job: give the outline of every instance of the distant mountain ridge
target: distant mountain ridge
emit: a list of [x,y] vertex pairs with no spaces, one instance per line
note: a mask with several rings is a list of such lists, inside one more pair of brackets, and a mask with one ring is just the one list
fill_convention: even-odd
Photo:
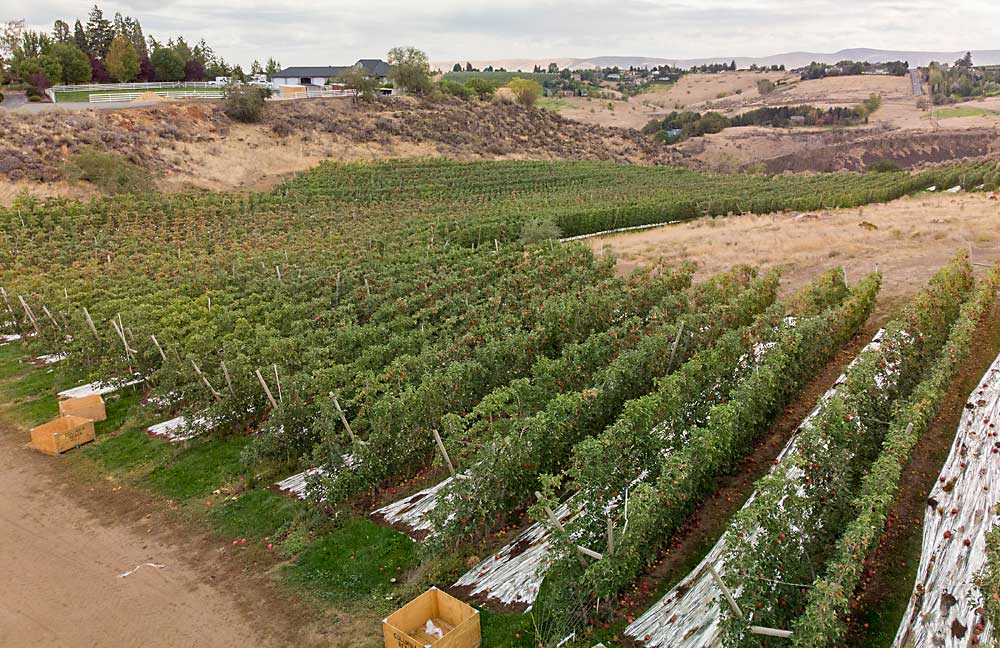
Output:
[[[885,50],[866,48],[852,48],[830,53],[802,52],[791,52],[762,57],[725,56],[689,59],[677,59],[636,56],[603,56],[584,58],[518,59],[475,60],[468,62],[480,69],[488,65],[514,70],[531,71],[536,64],[546,69],[548,64],[554,62],[561,68],[580,69],[599,67],[651,67],[665,65],[686,68],[714,63],[728,63],[735,60],[739,68],[747,68],[754,64],[760,66],[785,65],[788,69],[803,67],[812,62],[832,64],[844,60],[865,61],[873,63],[900,60],[909,62],[911,66],[922,67],[934,61],[951,63],[965,55],[965,51],[945,52],[893,50]],[[971,50],[975,65],[991,65],[1000,64],[1000,49],[994,50]],[[464,65],[467,61],[436,61],[433,66],[448,72],[457,62]]]

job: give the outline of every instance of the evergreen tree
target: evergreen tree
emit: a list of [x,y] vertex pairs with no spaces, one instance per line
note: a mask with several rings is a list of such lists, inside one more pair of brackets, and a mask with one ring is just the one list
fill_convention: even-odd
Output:
[[209,79],[213,79],[217,77],[229,77],[231,73],[231,68],[221,56],[212,60],[206,67],[206,75]]
[[104,58],[107,54],[114,36],[114,30],[110,22],[104,18],[102,10],[95,3],[88,17],[88,21],[86,27],[86,36],[90,54],[99,58]]
[[274,58],[269,58],[266,64],[265,68],[265,72],[269,80],[276,74],[281,70],[280,65]]
[[77,47],[89,55],[90,51],[88,40],[81,22],[78,18],[75,22],[73,32],[73,40]]
[[208,45],[204,39],[201,39],[194,47],[191,51],[191,57],[201,63],[203,67],[207,67],[215,57],[213,49]]
[[254,60],[251,65],[251,72],[250,70],[251,75],[260,75],[264,74],[264,70],[258,60]]
[[462,68],[461,64],[456,62],[453,67],[452,70],[454,72],[461,72]]
[[139,60],[148,59],[148,50],[141,25],[138,20],[131,17],[125,17],[124,23],[125,25],[125,33],[128,37],[136,51]]
[[53,28],[53,39],[59,43],[66,43],[72,41],[69,25],[65,22],[61,20],[55,20]]
[[194,58],[194,54],[192,49],[186,42],[182,36],[178,36],[175,41],[172,39],[168,41],[168,47],[171,47],[180,57],[183,62],[186,62]]

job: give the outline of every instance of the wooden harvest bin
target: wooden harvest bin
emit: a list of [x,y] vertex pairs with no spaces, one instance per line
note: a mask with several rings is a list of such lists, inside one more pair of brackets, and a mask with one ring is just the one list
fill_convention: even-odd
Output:
[[[385,619],[383,623],[385,648],[477,648],[481,642],[481,633],[479,612],[467,604],[436,588],[432,587]],[[441,638],[426,632],[428,620],[445,634]]]
[[94,440],[95,436],[93,421],[87,418],[69,415],[60,417],[31,430],[32,445],[36,449],[49,454],[56,455]]
[[89,396],[68,399],[59,402],[60,413],[64,416],[76,416],[89,419],[95,422],[107,420],[104,400],[99,394],[94,394]]

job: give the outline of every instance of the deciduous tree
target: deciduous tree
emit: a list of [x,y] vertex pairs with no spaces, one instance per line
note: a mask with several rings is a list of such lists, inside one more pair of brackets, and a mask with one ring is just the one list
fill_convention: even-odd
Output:
[[112,43],[105,61],[105,66],[110,76],[118,82],[129,82],[136,78],[140,69],[140,61],[134,46],[129,38],[124,34],[118,34]]
[[467,88],[474,92],[480,99],[485,100],[493,97],[497,88],[496,83],[482,78],[475,77],[467,80],[465,84]]
[[184,81],[204,81],[206,78],[206,72],[204,66],[196,59],[191,59],[185,63],[184,70]]
[[184,77],[184,70],[185,62],[175,50],[171,48],[162,46],[153,50],[150,60],[158,81],[181,81]]
[[33,76],[41,74],[52,83],[59,82],[62,77],[62,67],[57,58],[49,54],[45,54],[30,58],[23,59],[15,64],[15,71],[18,77],[27,82]]
[[522,78],[513,78],[508,85],[518,103],[526,107],[533,107],[542,94],[542,89],[541,85],[534,81]]
[[370,77],[367,71],[363,66],[357,65],[345,71],[338,77],[338,81],[347,88],[355,91],[356,97],[366,101],[370,101],[374,98],[379,86],[378,81]]
[[426,53],[412,46],[406,47],[395,47],[388,52],[388,62],[392,67],[390,77],[394,84],[414,94],[424,94],[432,87],[429,61]]
[[52,80],[67,84],[80,84],[89,82],[92,78],[92,70],[88,56],[73,43],[69,41],[52,44],[48,53],[59,61],[61,68],[61,78]]
[[0,26],[0,58],[4,59],[8,59],[13,56],[15,48],[19,46],[24,30],[25,20],[21,20],[7,21]]

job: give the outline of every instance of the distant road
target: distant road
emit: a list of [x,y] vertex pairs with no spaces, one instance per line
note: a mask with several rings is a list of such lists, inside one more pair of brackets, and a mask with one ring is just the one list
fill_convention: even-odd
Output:
[[920,96],[923,94],[922,89],[922,81],[919,69],[912,69],[909,71],[912,84],[912,90],[913,96]]
[[26,104],[27,100],[24,93],[7,93],[1,103],[0,101],[0,109],[14,110]]
[[97,103],[75,102],[66,102],[54,103],[41,102],[37,103],[25,103],[16,108],[23,112],[39,112],[60,111],[64,112],[86,110],[117,110],[162,105],[162,102],[105,102]]

